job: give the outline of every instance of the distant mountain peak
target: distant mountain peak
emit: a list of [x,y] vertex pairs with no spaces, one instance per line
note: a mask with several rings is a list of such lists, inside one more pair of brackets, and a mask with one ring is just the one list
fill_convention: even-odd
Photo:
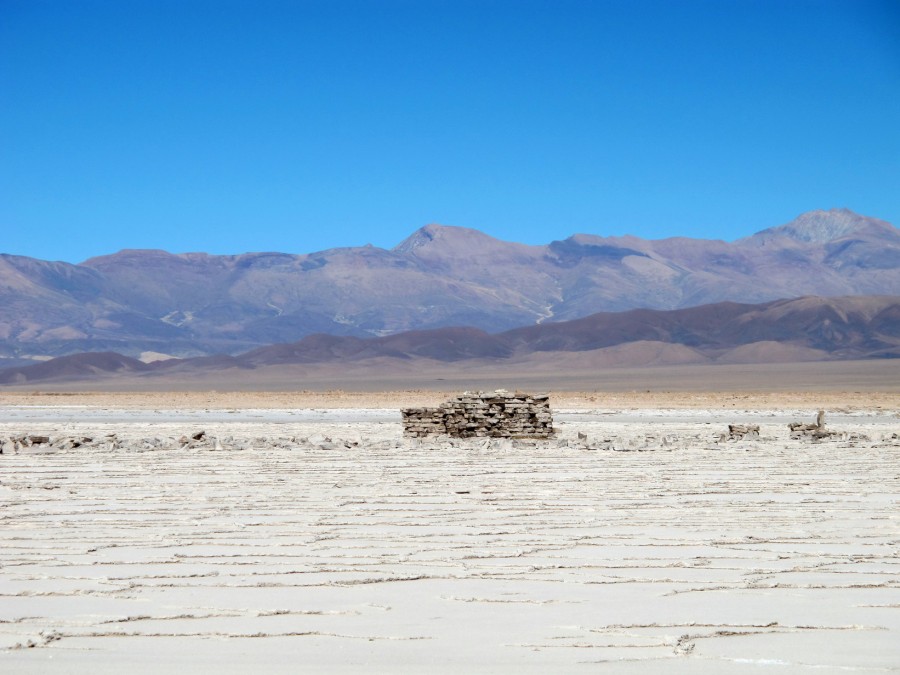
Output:
[[394,252],[407,254],[412,253],[418,249],[435,243],[458,250],[461,248],[470,247],[474,249],[483,245],[488,242],[497,242],[500,241],[478,230],[457,226],[434,224],[429,224],[420,228],[394,248]]
[[806,243],[827,243],[853,234],[876,229],[892,228],[888,224],[876,219],[860,215],[846,208],[838,208],[827,210],[814,210],[802,214],[789,223],[762,231],[758,235],[778,235],[785,236],[796,241]]
[[410,253],[414,251],[418,248],[429,243],[434,240],[435,234],[435,228],[439,227],[438,225],[427,225],[418,229],[391,250],[400,253]]

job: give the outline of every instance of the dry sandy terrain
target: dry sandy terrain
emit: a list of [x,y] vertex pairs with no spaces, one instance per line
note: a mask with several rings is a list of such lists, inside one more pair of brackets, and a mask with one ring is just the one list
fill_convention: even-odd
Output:
[[[354,391],[228,392],[206,391],[164,392],[95,392],[85,391],[63,392],[24,392],[0,391],[0,407],[59,407],[85,406],[91,409],[191,410],[306,409],[342,409],[351,408],[396,410],[403,407],[432,406],[459,394],[462,390],[436,390],[414,389],[402,391],[362,392]],[[775,409],[798,408],[814,410],[823,407],[833,411],[852,410],[900,410],[900,380],[897,391],[797,391],[775,392],[740,391],[708,392],[646,392],[642,391],[606,392],[550,391],[556,409],[612,409],[617,410],[640,409]]]
[[664,395],[677,392],[695,394],[743,391],[759,394],[803,392],[900,393],[900,359],[880,359],[802,363],[778,363],[610,367],[605,362],[595,363],[593,351],[564,353],[557,358],[545,353],[536,361],[521,363],[480,359],[451,362],[439,362],[426,359],[374,359],[333,364],[286,364],[253,369],[227,368],[174,375],[159,373],[148,376],[123,373],[86,375],[75,381],[38,382],[2,386],[1,392],[31,393],[35,391],[69,393],[88,391],[103,392],[155,392],[168,395],[174,392],[274,392],[291,395],[299,389],[318,394],[339,390],[377,394],[388,391],[454,392],[496,389],[563,392],[603,392],[627,395],[636,392]]
[[[573,394],[552,399],[560,438],[548,441],[404,440],[396,407],[443,399],[431,392],[403,392],[372,398],[333,391],[327,394],[7,395],[0,397],[0,437],[46,433],[57,446],[7,447],[0,461],[0,673],[237,672],[340,672],[879,673],[900,671],[900,422],[897,394],[697,394],[690,396]],[[829,426],[843,433],[822,443],[790,438],[787,420],[811,420],[820,404],[829,409]],[[719,438],[731,421],[760,423],[760,438],[734,441]],[[80,447],[62,449],[60,439],[85,437]]]

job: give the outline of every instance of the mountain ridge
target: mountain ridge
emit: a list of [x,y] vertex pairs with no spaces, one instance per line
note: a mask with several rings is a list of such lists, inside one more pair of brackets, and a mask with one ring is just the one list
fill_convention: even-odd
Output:
[[0,254],[0,364],[18,365],[28,360],[89,351],[116,351],[135,358],[144,352],[159,352],[182,357],[240,353],[277,342],[290,342],[315,333],[363,337],[454,326],[472,326],[490,332],[574,319],[600,312],[638,308],[675,309],[726,301],[758,303],[785,297],[900,294],[900,232],[888,223],[842,209],[809,212],[786,224],[731,242],[673,237],[650,241],[629,235],[610,237],[581,233],[540,246],[506,242],[473,229],[433,224],[420,228],[390,250],[369,246],[339,248],[305,254],[259,252],[225,256],[130,249],[91,258],[78,265]]

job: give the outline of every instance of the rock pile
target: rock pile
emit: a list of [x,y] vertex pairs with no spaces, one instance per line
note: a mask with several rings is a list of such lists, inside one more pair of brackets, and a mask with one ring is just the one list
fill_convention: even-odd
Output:
[[759,437],[759,425],[741,424],[729,424],[727,438],[730,440],[741,440],[745,438],[755,439]]
[[26,434],[19,434],[0,439],[0,454],[51,454],[58,451],[82,448],[94,448],[115,449],[117,443],[115,433],[100,437],[79,435],[52,437],[46,435]]
[[825,412],[821,409],[817,415],[816,422],[812,424],[806,424],[798,422],[792,423],[788,425],[792,438],[807,438],[815,440],[820,440],[839,435],[839,433],[825,429]]
[[418,408],[401,410],[405,436],[420,437],[436,435],[445,435],[458,438],[481,437],[504,438],[548,438],[554,434],[548,394],[511,393],[505,390],[498,390],[492,393],[468,392],[435,408]]

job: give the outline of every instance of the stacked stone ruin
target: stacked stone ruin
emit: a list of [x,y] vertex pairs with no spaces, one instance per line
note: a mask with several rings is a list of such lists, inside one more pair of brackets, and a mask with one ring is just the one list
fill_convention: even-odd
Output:
[[423,408],[405,409],[401,411],[405,436],[418,437],[445,435],[460,438],[482,437],[503,438],[549,438],[554,432],[548,394],[511,393],[504,390],[498,390],[492,393],[468,392],[435,408]]
[[799,422],[790,423],[788,426],[791,432],[791,438],[803,438],[815,440],[821,440],[840,435],[839,432],[826,429],[825,416],[824,410],[820,410],[817,415],[816,422],[812,424],[806,424]]

